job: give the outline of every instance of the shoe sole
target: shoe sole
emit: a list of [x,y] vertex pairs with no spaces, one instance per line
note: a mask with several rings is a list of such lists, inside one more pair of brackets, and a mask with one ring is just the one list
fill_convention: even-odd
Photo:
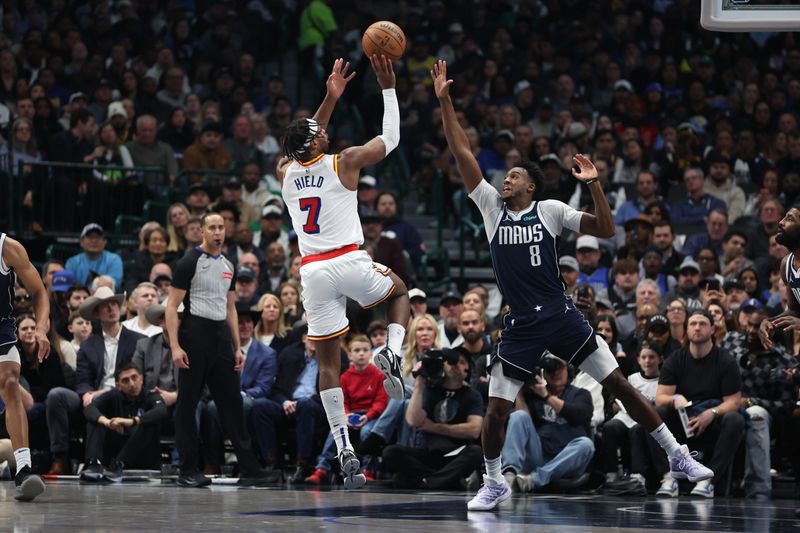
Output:
[[679,471],[670,471],[670,474],[673,479],[683,480],[687,480],[693,483],[695,483],[713,478],[714,474],[713,472],[703,476],[695,477],[691,477],[683,472]]
[[205,481],[201,483],[189,483],[183,482],[179,479],[177,482],[177,485],[182,487],[193,488],[202,488],[211,485],[212,481],[209,479],[206,483]]
[[23,481],[21,485],[18,487],[15,499],[19,501],[27,502],[31,501],[45,491],[45,484],[39,476],[35,475],[31,475]]
[[475,507],[470,507],[470,501],[467,505],[467,511],[491,511],[495,509],[502,503],[510,499],[512,495],[512,491],[510,489],[494,501],[493,505],[486,507],[479,508]]
[[80,474],[79,479],[80,481],[93,482],[100,482],[104,481],[104,477],[102,473],[94,472],[85,472],[85,471]]
[[389,398],[397,400],[402,400],[404,397],[404,386],[402,381],[392,374],[391,370],[392,366],[391,361],[384,355],[380,353],[374,357],[374,363],[384,376],[384,380],[383,384]]
[[343,463],[340,462],[341,470],[344,480],[344,488],[347,490],[355,490],[363,487],[366,483],[366,478],[364,474],[359,472],[360,466],[360,462],[355,455],[349,455]]
[[665,492],[657,491],[655,495],[656,497],[661,498],[674,498],[678,496],[678,491],[666,493],[668,492]]

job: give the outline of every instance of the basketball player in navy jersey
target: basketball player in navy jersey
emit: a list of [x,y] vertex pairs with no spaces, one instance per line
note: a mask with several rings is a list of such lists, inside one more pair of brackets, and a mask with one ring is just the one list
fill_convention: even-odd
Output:
[[[564,292],[565,288],[559,272],[557,248],[560,235],[564,229],[605,238],[613,236],[615,230],[612,216],[595,168],[589,159],[580,154],[575,155],[573,176],[589,186],[597,214],[579,212],[556,200],[534,201],[534,196],[543,176],[541,169],[531,161],[520,161],[507,172],[500,194],[484,179],[469,146],[468,138],[458,123],[449,91],[452,80],[447,79],[445,61],[439,61],[431,73],[442,110],[445,135],[470,196],[482,212],[498,285],[511,311],[504,317],[501,339],[491,364],[488,407],[481,431],[487,472],[480,491],[468,504],[468,511],[490,511],[511,496],[511,490],[501,471],[501,452],[505,436],[505,425],[519,390],[531,378],[545,350],[585,371],[622,401],[628,413],[650,433],[668,453],[673,477],[695,481],[712,478],[713,472],[693,459],[686,446],[680,446],[660,418],[654,408],[625,378],[607,344],[594,331]],[[565,403],[559,398],[548,394],[542,399],[558,414]]]
[[36,321],[35,335],[38,348],[38,359],[40,363],[49,355],[50,345],[47,335],[49,328],[49,304],[45,288],[37,271],[32,265],[24,248],[20,243],[0,232],[0,396],[5,404],[5,420],[14,450],[17,471],[15,479],[16,490],[15,499],[22,501],[31,501],[45,490],[44,482],[38,476],[31,473],[31,459],[28,444],[28,430],[27,415],[22,404],[19,381],[20,373],[20,355],[17,349],[16,323],[13,311],[16,275],[33,298]]
[[766,349],[771,349],[774,345],[772,337],[776,331],[788,328],[800,333],[800,256],[800,210],[796,207],[791,207],[779,223],[775,241],[784,246],[791,252],[788,256],[784,257],[781,264],[780,272],[790,294],[787,303],[787,309],[782,313],[770,319],[764,319],[761,324],[759,332],[762,343]]

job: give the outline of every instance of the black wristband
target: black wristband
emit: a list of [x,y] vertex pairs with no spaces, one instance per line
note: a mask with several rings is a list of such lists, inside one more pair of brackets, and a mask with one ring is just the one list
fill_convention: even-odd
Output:
[[548,393],[543,399],[544,402],[546,403],[551,396],[552,395]]
[[588,185],[598,181],[598,178],[595,178],[588,180],[584,182],[587,186]]

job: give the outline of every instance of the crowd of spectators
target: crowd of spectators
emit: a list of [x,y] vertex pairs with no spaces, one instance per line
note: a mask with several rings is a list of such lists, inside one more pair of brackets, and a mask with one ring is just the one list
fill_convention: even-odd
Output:
[[[340,105],[358,105],[366,137],[379,123],[381,103],[360,52],[360,34],[371,21],[386,18],[399,23],[409,39],[405,57],[396,63],[402,151],[418,193],[415,207],[393,193],[377,168],[360,178],[358,197],[367,250],[413,287],[428,246],[402,212],[440,214],[448,225],[472,216],[444,137],[429,72],[436,58],[447,59],[456,109],[485,178],[496,185],[517,159],[537,160],[545,174],[537,199],[554,199],[591,211],[591,196],[569,173],[574,153],[591,156],[615,216],[617,235],[609,239],[567,234],[561,243],[559,266],[569,294],[607,342],[633,384],[656,404],[678,440],[703,453],[717,476],[691,489],[697,497],[742,488],[749,497],[769,498],[773,471],[799,476],[800,415],[796,374],[800,335],[790,329],[767,351],[755,334],[762,319],[783,312],[790,297],[779,265],[789,252],[775,240],[779,222],[800,193],[800,50],[792,33],[710,33],[699,28],[699,3],[688,0],[569,1],[428,1],[339,9],[345,2],[314,0],[301,4],[270,2],[53,1],[3,3],[0,39],[0,152],[6,172],[22,180],[20,204],[31,210],[30,229],[39,231],[59,221],[35,216],[57,200],[80,206],[80,198],[100,194],[121,209],[123,197],[142,199],[159,193],[148,174],[126,172],[125,167],[160,167],[172,201],[164,218],[142,225],[138,247],[111,249],[110,218],[78,209],[80,252],[65,262],[49,261],[41,271],[51,298],[53,356],[43,365],[34,364],[25,289],[17,289],[18,324],[34,449],[47,452],[51,473],[72,472],[70,448],[84,434],[87,480],[115,479],[123,465],[159,466],[158,440],[171,432],[176,381],[158,303],[166,297],[176,259],[201,241],[200,217],[210,209],[223,215],[226,233],[225,253],[237,266],[236,293],[241,342],[248,352],[241,391],[262,461],[277,474],[292,464],[291,482],[321,483],[330,478],[332,468],[316,381],[314,346],[305,340],[297,236],[285,226],[286,214],[273,168],[283,128],[294,118],[311,115],[332,53],[348,58],[359,72]],[[458,488],[479,479],[478,430],[488,389],[487,360],[496,343],[500,305],[496,292],[478,285],[442,295],[437,309],[429,308],[423,287],[408,291],[414,313],[405,344],[406,399],[349,398],[358,451],[368,456],[368,478],[384,475],[401,487]],[[667,497],[680,490],[651,442],[598,386],[585,394],[581,375],[547,357],[543,377],[524,389],[509,423],[504,470],[519,491],[562,482],[579,487],[586,471],[599,470],[610,488],[624,478]],[[342,372],[357,384],[369,380],[363,350],[385,344],[385,327],[377,313],[348,309],[355,335],[342,349]],[[206,403],[198,414],[208,474],[224,468],[221,426],[214,406]],[[42,185],[27,166],[39,161],[86,163],[96,167],[89,178]],[[352,113],[343,113],[329,126],[334,151],[362,141]],[[299,68],[292,80],[273,66],[295,39]],[[419,371],[436,349],[443,360],[439,375]],[[222,187],[210,186],[203,171],[224,171]],[[551,393],[565,400],[558,413],[540,400]],[[689,411],[691,436],[682,428],[677,408]],[[436,179],[444,185],[443,204],[434,204]],[[193,170],[180,184],[180,168]]]

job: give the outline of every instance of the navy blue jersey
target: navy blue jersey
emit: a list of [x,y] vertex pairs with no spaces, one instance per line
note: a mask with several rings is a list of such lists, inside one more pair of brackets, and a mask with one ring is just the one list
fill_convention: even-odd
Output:
[[534,202],[527,208],[519,212],[508,211],[498,192],[486,182],[482,182],[470,195],[480,209],[483,216],[492,256],[496,276],[499,287],[512,312],[517,316],[535,316],[539,319],[565,312],[567,300],[558,264],[557,243],[563,228],[578,231],[582,214],[559,201],[551,200]]
[[795,271],[793,267],[794,254],[790,253],[786,261],[786,284],[796,301],[800,304],[800,271]]
[[17,339],[16,334],[16,324],[13,311],[15,292],[15,283],[16,279],[14,271],[6,265],[2,258],[2,253],[6,238],[6,234],[0,232],[0,346],[16,343]]

